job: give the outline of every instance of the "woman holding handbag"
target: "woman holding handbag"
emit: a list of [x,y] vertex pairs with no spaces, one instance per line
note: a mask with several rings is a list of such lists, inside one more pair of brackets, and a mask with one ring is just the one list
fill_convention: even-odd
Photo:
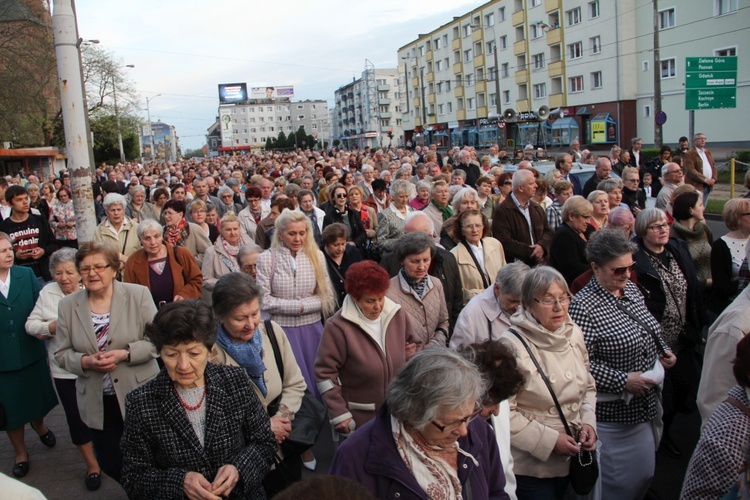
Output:
[[584,465],[593,458],[597,440],[595,407],[596,391],[594,380],[589,371],[589,360],[582,332],[567,314],[571,296],[565,279],[559,272],[549,266],[540,266],[530,271],[525,278],[522,290],[521,306],[511,319],[512,327],[501,337],[513,345],[517,354],[518,367],[527,383],[510,400],[510,417],[511,449],[517,481],[517,496],[519,500],[560,499],[564,497],[571,481],[572,465],[578,461]]

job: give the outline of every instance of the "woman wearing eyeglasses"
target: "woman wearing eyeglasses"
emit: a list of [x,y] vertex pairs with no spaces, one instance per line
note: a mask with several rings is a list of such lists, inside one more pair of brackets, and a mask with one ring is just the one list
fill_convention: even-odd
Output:
[[695,408],[702,364],[702,358],[695,351],[702,342],[701,333],[703,325],[707,322],[700,283],[697,277],[693,259],[685,242],[671,237],[665,213],[658,208],[649,208],[639,213],[636,219],[636,236],[639,249],[634,255],[638,285],[644,293],[646,305],[651,313],[661,324],[664,341],[677,356],[678,361],[674,369],[667,373],[663,392],[664,410],[664,436],[661,446],[671,456],[679,458],[682,454],[669,435],[670,426],[677,412],[688,413]]
[[[608,498],[644,498],[654,473],[656,438],[660,424],[657,408],[660,404],[660,395],[657,387],[664,376],[664,370],[672,367],[677,360],[661,337],[662,331],[660,323],[650,312],[638,287],[629,278],[636,265],[633,255],[639,248],[619,229],[610,228],[597,231],[591,237],[587,246],[587,254],[594,276],[585,287],[578,292],[570,307],[570,318],[582,329],[589,358],[589,369],[595,380],[597,393],[596,410],[597,431],[602,444],[600,469],[602,488]],[[648,208],[638,216],[650,213]]]
[[190,251],[195,258],[198,266],[202,266],[204,254],[209,247],[211,247],[211,243],[206,233],[201,227],[194,223],[188,222],[185,217],[186,207],[184,201],[175,200],[171,200],[164,204],[161,215],[165,222],[164,235],[165,242],[173,246],[183,247]]
[[346,187],[340,184],[336,184],[331,193],[331,199],[325,210],[326,214],[324,218],[323,225],[324,230],[329,225],[335,223],[341,223],[345,225],[349,231],[349,236],[348,243],[352,245],[356,245],[360,251],[364,250],[364,244],[367,238],[367,235],[361,219],[361,215],[359,211],[353,210],[348,207],[348,192]]
[[154,316],[157,310],[149,289],[141,285],[121,283],[115,280],[120,261],[117,249],[107,244],[95,242],[83,244],[76,254],[76,265],[85,289],[62,298],[58,310],[57,334],[58,349],[54,356],[62,368],[78,376],[76,380],[78,408],[83,421],[90,429],[95,454],[103,471],[115,480],[120,481],[122,458],[119,445],[122,434],[125,397],[132,390],[146,383],[158,374],[157,353],[153,344],[144,338],[144,327]]
[[[581,331],[567,313],[571,298],[566,280],[559,272],[548,266],[540,266],[528,272],[522,287],[521,306],[511,318],[511,328],[501,336],[513,346],[517,354],[518,367],[526,381],[518,393],[510,399],[510,419],[511,449],[517,481],[517,495],[519,500],[545,498],[562,498],[567,490],[571,456],[575,457],[581,449],[588,451],[595,451],[597,438],[595,409],[596,391],[594,380],[589,371],[589,358]],[[532,359],[533,355],[552,385],[574,437],[567,434],[551,394]]]

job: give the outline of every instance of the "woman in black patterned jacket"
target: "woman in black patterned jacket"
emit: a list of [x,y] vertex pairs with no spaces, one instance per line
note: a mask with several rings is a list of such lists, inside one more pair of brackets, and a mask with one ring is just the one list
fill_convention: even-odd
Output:
[[261,483],[270,468],[276,447],[268,416],[253,389],[251,380],[244,368],[208,364],[209,351],[216,340],[216,327],[210,307],[196,301],[182,301],[165,305],[146,328],[146,333],[159,351],[165,367],[155,379],[129,394],[126,401],[126,414],[121,448],[124,456],[122,484],[130,498],[215,498],[262,499],[267,498]]

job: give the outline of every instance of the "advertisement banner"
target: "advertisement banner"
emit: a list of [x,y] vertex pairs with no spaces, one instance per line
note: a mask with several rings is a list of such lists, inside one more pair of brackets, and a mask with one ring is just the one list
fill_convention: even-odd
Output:
[[244,102],[248,100],[247,83],[233,83],[231,84],[218,84],[220,104],[224,104]]
[[256,99],[266,99],[289,98],[294,98],[294,91],[293,86],[268,86],[266,87],[253,87],[251,90],[251,98]]

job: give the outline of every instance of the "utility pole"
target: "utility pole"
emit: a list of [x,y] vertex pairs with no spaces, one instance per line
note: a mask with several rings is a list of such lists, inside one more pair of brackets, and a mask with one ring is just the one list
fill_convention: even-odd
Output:
[[[653,0],[653,20],[654,72],[654,117],[662,111],[661,90],[661,70],[660,57],[659,34],[659,19],[658,0]],[[662,145],[662,125],[654,120],[654,147],[659,149]]]
[[150,144],[150,158],[153,163],[155,158],[154,151],[154,145],[153,138],[152,125],[150,115],[150,107],[149,105],[150,101],[157,97],[163,94],[158,94],[146,99],[147,109],[148,128]]
[[54,13],[52,17],[54,34],[54,42],[58,71],[58,83],[60,89],[68,168],[70,176],[76,220],[77,240],[82,243],[93,241],[96,222],[92,185],[93,162],[93,154],[83,81],[80,49],[81,40],[78,34],[74,0],[54,0]]
[[[117,100],[117,94],[115,72],[112,76],[113,90],[114,106],[115,110],[117,130],[118,136],[118,141],[120,156],[120,160],[123,164],[126,160],[123,144],[122,134],[121,129],[121,124],[118,107]],[[133,68],[136,66],[129,64],[124,67],[129,68]]]

